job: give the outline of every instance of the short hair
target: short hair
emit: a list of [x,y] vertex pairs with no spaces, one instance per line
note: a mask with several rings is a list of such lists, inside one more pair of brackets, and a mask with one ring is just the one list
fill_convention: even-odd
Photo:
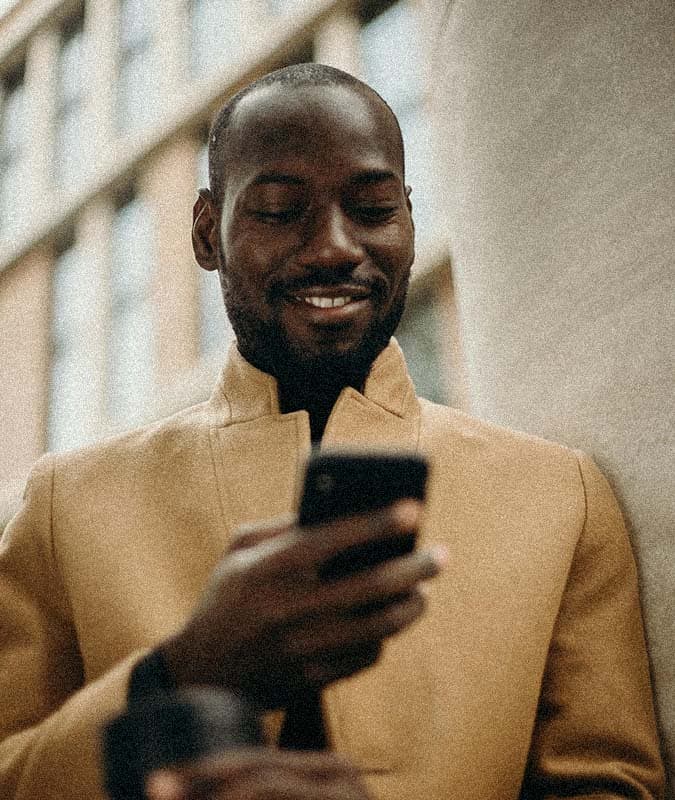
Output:
[[371,87],[348,73],[330,66],[313,62],[308,62],[288,66],[271,72],[245,86],[232,96],[220,110],[215,117],[210,130],[208,150],[208,168],[210,189],[217,206],[220,206],[225,187],[225,146],[229,125],[233,114],[241,100],[251,93],[262,88],[277,85],[293,88],[305,86],[342,86],[377,99],[386,108],[394,122],[401,154],[402,166],[404,157],[404,146],[400,125],[396,116],[387,102]]

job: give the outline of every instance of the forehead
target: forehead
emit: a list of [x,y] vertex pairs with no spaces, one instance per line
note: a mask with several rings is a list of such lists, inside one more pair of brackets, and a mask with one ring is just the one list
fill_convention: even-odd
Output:
[[375,96],[344,86],[306,86],[290,88],[278,85],[257,89],[242,99],[231,118],[226,145],[225,160],[228,184],[231,178],[244,180],[254,172],[290,164],[308,171],[344,168],[386,170],[393,172],[403,180],[403,159],[397,126],[389,109]]

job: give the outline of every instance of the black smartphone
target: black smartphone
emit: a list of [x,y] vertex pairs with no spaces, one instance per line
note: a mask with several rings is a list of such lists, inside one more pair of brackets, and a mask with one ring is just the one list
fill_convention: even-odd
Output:
[[[416,454],[362,453],[337,452],[327,453],[317,452],[311,458],[307,467],[299,512],[299,526],[313,526],[343,517],[380,509],[400,499],[411,498],[423,501],[425,497],[428,468],[427,460]],[[322,577],[328,580],[365,569],[389,559],[412,551],[415,545],[413,534],[367,543],[344,551],[331,559],[322,570]]]

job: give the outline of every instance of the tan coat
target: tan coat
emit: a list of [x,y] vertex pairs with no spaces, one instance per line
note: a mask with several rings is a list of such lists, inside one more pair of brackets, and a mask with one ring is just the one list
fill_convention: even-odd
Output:
[[[431,457],[432,477],[422,539],[445,542],[451,554],[446,572],[434,583],[425,620],[390,642],[376,667],[327,689],[324,700],[332,744],[363,767],[375,798],[418,800],[506,800],[518,797],[529,754],[529,773],[543,783],[528,796],[660,797],[662,778],[633,561],[620,515],[609,488],[590,461],[560,446],[488,425],[416,398],[398,347],[393,343],[377,360],[363,394],[345,389],[328,423],[323,445],[420,449]],[[177,628],[189,613],[237,524],[294,510],[310,439],[307,413],[279,414],[274,380],[251,367],[234,352],[210,401],[155,425],[72,455],[44,458],[34,470],[23,508],[5,533],[0,559],[0,797],[40,800],[100,797],[97,736],[102,720],[123,708],[129,671],[147,649]]]

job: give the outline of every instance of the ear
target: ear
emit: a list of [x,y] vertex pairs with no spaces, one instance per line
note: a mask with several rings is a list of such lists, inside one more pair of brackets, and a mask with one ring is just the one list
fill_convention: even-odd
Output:
[[412,188],[410,185],[406,185],[405,188],[406,204],[409,211],[410,212],[412,212],[412,206],[410,198],[410,196],[412,192]]
[[198,196],[193,208],[192,243],[195,257],[200,267],[208,271],[217,270],[219,262],[218,249],[219,225],[219,217],[210,189],[200,189]]
[[412,188],[409,184],[405,186],[406,205],[408,210],[413,231],[413,236],[415,232],[415,226],[414,219],[412,213],[412,205],[411,201],[410,196],[412,192]]

